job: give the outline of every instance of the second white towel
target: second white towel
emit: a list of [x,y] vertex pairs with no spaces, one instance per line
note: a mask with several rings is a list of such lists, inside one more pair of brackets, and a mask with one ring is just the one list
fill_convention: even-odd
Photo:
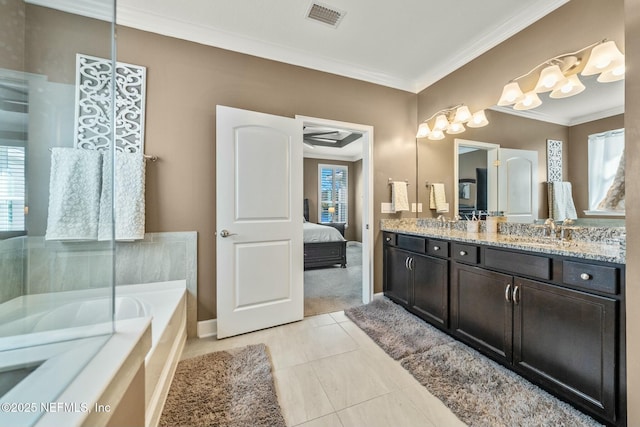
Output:
[[[98,235],[98,240],[108,240],[112,238],[112,224],[115,223],[115,240],[136,240],[144,238],[145,230],[145,165],[144,156],[140,153],[127,153],[116,151],[115,172],[116,179],[115,187],[112,187],[112,175],[109,155],[103,155],[103,183],[100,204],[100,219]],[[113,190],[115,194],[115,198],[110,197]],[[115,211],[115,221],[111,219]],[[113,199],[114,209],[111,209]]]
[[446,201],[445,188],[443,183],[432,183],[430,190],[430,209],[435,209],[437,213],[445,213],[449,212],[449,205]]
[[404,211],[408,211],[409,209],[408,193],[407,188],[408,183],[399,181],[395,181],[391,183],[392,185],[392,204],[394,212]]

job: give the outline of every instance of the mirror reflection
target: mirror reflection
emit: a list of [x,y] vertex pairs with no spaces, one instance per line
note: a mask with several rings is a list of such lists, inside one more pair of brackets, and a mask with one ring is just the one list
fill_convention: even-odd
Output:
[[[429,190],[424,183],[443,182],[448,185],[446,197],[453,208],[445,216],[452,217],[456,215],[464,218],[474,211],[508,210],[515,197],[531,193],[530,204],[521,196],[518,216],[508,216],[510,221],[529,222],[546,219],[552,215],[560,193],[553,193],[549,199],[548,182],[561,182],[571,193],[571,206],[561,203],[569,213],[574,209],[580,224],[605,224],[624,225],[623,179],[624,171],[619,168],[621,151],[617,148],[600,159],[589,147],[589,136],[613,132],[624,128],[624,80],[611,81],[598,75],[578,75],[585,88],[581,92],[571,97],[559,98],[551,92],[538,93],[541,102],[539,106],[528,110],[516,110],[511,106],[493,106],[485,110],[489,125],[479,129],[467,128],[464,134],[464,140],[498,145],[500,150],[506,149],[523,150],[537,153],[537,165],[528,163],[532,176],[527,188],[509,184],[507,190],[500,182],[501,173],[496,173],[496,183],[490,184],[493,166],[487,163],[486,209],[484,205],[484,188],[478,188],[484,163],[469,167],[471,157],[485,157],[486,149],[463,143],[455,145],[455,135],[449,135],[441,141],[431,141],[425,138],[417,140],[418,185],[417,200],[428,204]],[[617,48],[624,54],[624,40],[620,38],[624,24],[620,18],[620,22],[610,22],[606,36],[616,40]],[[555,159],[555,172],[548,168],[554,159],[548,154],[547,145],[548,140],[560,141],[559,157]],[[533,89],[540,73],[524,78],[521,84],[523,90]],[[551,58],[567,51],[561,47],[549,45],[546,55]],[[606,180],[594,177],[595,173],[605,168],[596,165],[605,162],[609,165]],[[418,217],[436,217],[435,211],[426,208]],[[479,65],[472,71],[489,73],[496,71]],[[459,99],[477,107],[471,93],[469,98]],[[532,214],[527,218],[521,215],[525,208],[531,208]],[[585,16],[603,12],[584,9]],[[584,63],[575,65],[576,74],[584,68]],[[611,201],[601,204],[609,190]],[[524,72],[536,63],[522,66]],[[447,165],[454,165],[450,173],[445,169]],[[501,93],[495,93],[495,103],[499,100]],[[566,39],[577,40],[569,32]],[[461,80],[459,75],[452,78],[452,82]],[[611,187],[614,181],[618,183],[614,191]],[[586,46],[580,41],[576,49]],[[620,140],[624,147],[624,136]],[[596,45],[601,41],[593,40]]]

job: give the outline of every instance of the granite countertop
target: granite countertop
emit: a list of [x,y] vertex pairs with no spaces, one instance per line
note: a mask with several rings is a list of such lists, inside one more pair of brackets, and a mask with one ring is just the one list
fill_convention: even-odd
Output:
[[381,220],[381,230],[386,231],[469,243],[473,243],[505,248],[523,250],[533,252],[594,260],[621,264],[625,264],[625,258],[626,252],[623,246],[617,243],[603,242],[592,242],[576,240],[561,241],[548,238],[543,238],[510,234],[488,233],[484,231],[473,233],[454,228],[425,226],[416,221],[398,220]]

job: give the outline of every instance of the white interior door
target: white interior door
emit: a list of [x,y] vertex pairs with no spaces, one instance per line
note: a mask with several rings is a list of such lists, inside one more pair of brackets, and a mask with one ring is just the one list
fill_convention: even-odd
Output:
[[499,192],[499,210],[503,211],[509,222],[531,223],[538,218],[538,155],[537,151],[511,149],[499,148],[498,182]]
[[217,106],[216,150],[217,298],[217,337],[222,338],[303,319],[304,300],[303,285],[302,195],[303,191],[302,124],[299,120],[221,106]]

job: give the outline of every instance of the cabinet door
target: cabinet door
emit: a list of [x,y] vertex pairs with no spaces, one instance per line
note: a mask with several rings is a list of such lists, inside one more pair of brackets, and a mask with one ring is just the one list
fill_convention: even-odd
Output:
[[610,419],[614,419],[615,403],[616,367],[615,363],[617,302],[611,299],[516,277],[514,292],[514,364],[555,391],[598,412]]
[[475,267],[465,265],[453,262],[451,292],[451,316],[452,330],[458,337],[481,351],[510,361],[512,344],[512,305],[510,301],[512,284],[512,276],[488,271]]
[[411,308],[426,320],[440,325],[446,328],[448,321],[448,260],[418,255],[412,255],[413,260],[413,296]]
[[408,306],[409,302],[410,290],[411,272],[408,267],[408,260],[411,256],[411,253],[391,247],[385,247],[384,252],[385,257],[384,264],[384,272],[385,276],[384,285],[384,294],[391,299],[403,305]]

